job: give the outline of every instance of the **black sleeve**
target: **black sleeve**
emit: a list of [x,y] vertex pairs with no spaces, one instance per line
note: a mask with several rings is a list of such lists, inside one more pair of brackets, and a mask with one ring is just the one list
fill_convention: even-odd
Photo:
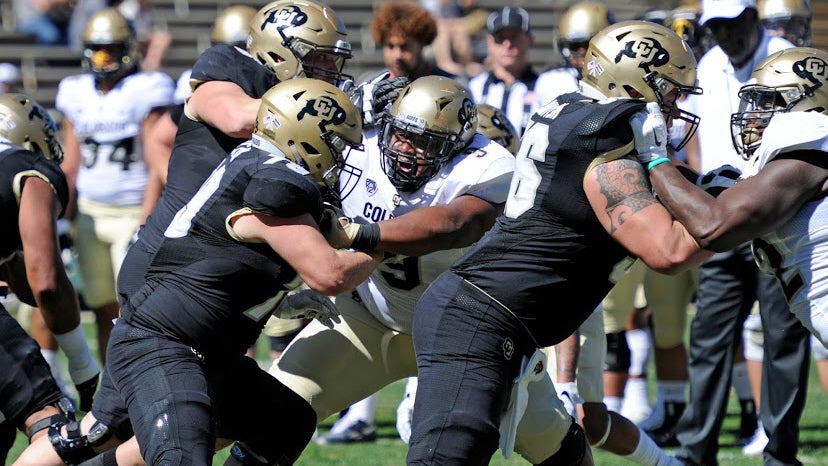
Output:
[[260,170],[251,179],[244,192],[244,206],[261,213],[284,218],[297,216],[306,213],[310,213],[314,219],[320,219],[322,203],[320,190],[310,175],[303,175],[288,168],[286,163],[279,163],[274,166]]
[[54,189],[61,206],[59,217],[63,215],[69,199],[69,190],[67,181],[64,173],[56,162],[47,159],[43,157],[38,157],[34,164],[34,169],[46,176],[49,182]]
[[604,113],[602,123],[593,126],[586,120],[582,120],[582,124],[574,130],[578,134],[584,136],[588,135],[595,137],[595,151],[600,154],[623,146],[631,142],[634,137],[629,121],[630,117],[640,110],[645,108],[646,103],[641,100],[624,99],[613,103],[603,112],[595,112],[599,114]]
[[231,45],[217,45],[207,49],[197,60],[192,69],[191,79],[204,82],[211,81],[223,81],[232,82],[238,85],[251,97],[258,98],[279,82],[275,74],[252,58],[239,52]]

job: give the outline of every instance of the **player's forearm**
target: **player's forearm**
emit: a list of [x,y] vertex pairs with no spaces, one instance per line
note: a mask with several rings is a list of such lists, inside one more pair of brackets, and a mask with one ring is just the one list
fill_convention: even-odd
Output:
[[556,370],[556,383],[575,382],[580,347],[579,343],[580,337],[578,330],[569,337],[555,346]]
[[662,164],[650,170],[650,180],[661,202],[675,219],[680,222],[699,244],[702,248],[717,250],[727,250],[741,243],[742,241],[731,244],[721,244],[719,223],[716,218],[714,206],[715,198],[690,182],[672,164]]
[[303,280],[310,289],[327,296],[334,296],[352,290],[367,279],[375,268],[379,259],[379,254],[370,254],[362,252],[339,250],[332,250],[333,255],[327,267],[307,269],[301,275]]
[[380,241],[376,249],[411,256],[419,256],[442,250],[452,249],[469,246],[478,240],[493,224],[500,210],[494,206],[476,214],[463,214],[447,206],[433,206],[418,209],[391,220],[379,222],[380,230]]

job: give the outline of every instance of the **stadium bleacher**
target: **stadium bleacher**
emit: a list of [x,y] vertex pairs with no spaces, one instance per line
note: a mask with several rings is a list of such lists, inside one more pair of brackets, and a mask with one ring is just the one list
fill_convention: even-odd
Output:
[[[48,108],[53,108],[57,85],[61,78],[80,71],[80,52],[64,47],[45,47],[35,44],[31,37],[15,32],[11,0],[0,0],[0,62],[10,62],[20,66],[24,92],[30,94]],[[217,12],[232,4],[246,4],[259,8],[264,2],[247,0],[153,0],[159,26],[168,30],[173,38],[163,70],[175,78],[192,64],[200,52],[209,46],[209,34]],[[381,0],[336,0],[328,2],[347,25],[355,56],[346,67],[347,72],[354,76],[382,67],[381,53],[370,37],[370,23],[374,6]],[[549,0],[512,0],[509,4],[527,9],[531,16],[536,45],[530,52],[530,60],[537,69],[543,69],[558,62],[555,27],[564,11],[573,1]],[[609,0],[605,2],[619,20],[632,19],[653,7],[664,8],[667,2],[636,0]],[[828,2],[813,2],[814,17],[813,24],[815,47],[828,48]],[[505,3],[501,0],[479,0],[478,7],[493,12]]]

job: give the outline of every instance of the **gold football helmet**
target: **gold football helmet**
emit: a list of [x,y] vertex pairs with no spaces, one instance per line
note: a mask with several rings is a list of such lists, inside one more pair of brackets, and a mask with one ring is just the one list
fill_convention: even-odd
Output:
[[93,73],[98,80],[110,82],[115,82],[128,74],[138,66],[138,54],[134,31],[124,16],[115,8],[106,8],[92,15],[86,25],[82,35],[83,47],[84,47],[82,59],[85,70]]
[[739,90],[740,104],[739,111],[731,116],[731,132],[735,148],[748,160],[761,142],[762,134],[775,114],[796,111],[810,111],[828,114],[828,52],[812,48],[797,47],[783,50],[770,55],[757,65],[748,82]]
[[267,5],[258,11],[250,25],[250,33],[247,45],[248,51],[260,62],[274,72],[281,81],[297,77],[311,77],[337,84],[347,77],[341,73],[345,60],[352,57],[351,46],[346,37],[346,29],[343,22],[335,15],[331,8],[311,0],[278,0]]
[[613,15],[603,4],[595,2],[583,2],[573,5],[564,12],[559,25],[559,35],[558,44],[559,50],[567,64],[581,70],[584,54],[590,39],[597,33],[606,27],[615,22]]
[[810,46],[812,39],[811,23],[812,11],[808,0],[760,0],[756,3],[761,25],[772,35],[783,37],[798,46]]
[[508,149],[513,155],[516,154],[519,147],[519,137],[514,127],[510,122],[505,114],[499,109],[488,104],[478,104],[478,131],[486,137]]
[[382,120],[379,144],[385,171],[395,186],[402,191],[415,191],[433,176],[445,163],[468,145],[477,130],[478,122],[478,113],[469,91],[453,79],[437,76],[426,76],[413,81],[404,88]]
[[220,44],[226,44],[245,48],[249,33],[251,21],[257,13],[256,9],[247,5],[234,5],[226,8],[218,14],[211,32],[211,41],[213,45]]
[[317,79],[299,78],[281,82],[265,93],[257,115],[253,138],[256,146],[265,149],[273,145],[290,159],[308,170],[317,182],[325,197],[335,200],[338,196],[337,182],[341,171],[346,168],[345,153],[350,148],[361,148],[362,132],[361,115],[345,93],[333,85]]
[[680,143],[675,146],[676,150],[682,148],[693,135],[699,123],[699,117],[679,108],[677,102],[686,94],[701,94],[701,89],[696,84],[696,60],[690,47],[669,28],[648,21],[625,21],[605,28],[591,39],[586,56],[586,62],[582,71],[584,82],[599,90],[605,97],[628,97],[641,98],[648,102],[658,102],[662,110],[668,118],[684,120],[688,125],[688,130]]
[[57,136],[57,127],[47,110],[32,99],[22,94],[2,94],[0,98],[0,137],[33,152],[41,154],[45,157],[58,163],[63,160],[63,151]]

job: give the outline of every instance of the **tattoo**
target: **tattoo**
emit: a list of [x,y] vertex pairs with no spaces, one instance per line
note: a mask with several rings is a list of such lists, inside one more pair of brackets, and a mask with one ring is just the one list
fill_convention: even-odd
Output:
[[643,168],[638,162],[627,159],[619,159],[612,162],[602,164],[596,167],[596,173],[601,192],[607,199],[606,211],[609,217],[611,226],[610,234],[614,233],[625,222],[628,217],[645,208],[657,202],[652,194],[648,179]]

